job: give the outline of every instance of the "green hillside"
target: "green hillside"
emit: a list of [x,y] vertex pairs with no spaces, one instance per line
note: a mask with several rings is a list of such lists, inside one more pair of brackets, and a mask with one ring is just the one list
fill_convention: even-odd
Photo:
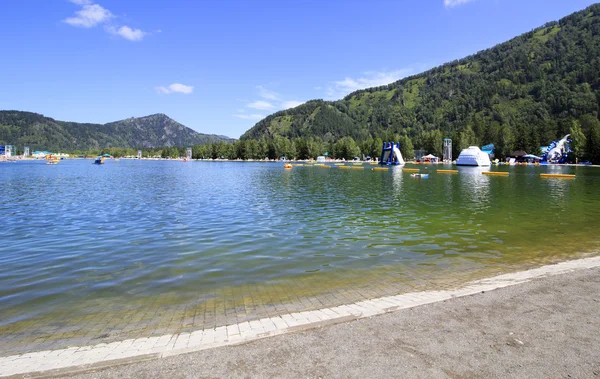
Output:
[[148,148],[197,145],[202,144],[233,140],[224,136],[201,134],[171,119],[162,113],[138,118],[131,118],[105,124],[80,123],[59,121],[36,113],[16,111],[0,111],[0,145],[5,144],[16,145],[21,148],[25,145],[30,146],[32,150],[40,149],[58,151],[94,150],[115,147]]
[[586,9],[517,37],[509,41],[460,60],[448,63],[425,72],[384,86],[356,91],[338,101],[331,102],[314,100],[292,109],[275,113],[260,121],[242,136],[242,140],[282,137],[290,139],[318,137],[325,143],[347,137],[354,139],[360,146],[375,138],[390,140],[408,136],[415,148],[422,148],[436,154],[441,154],[443,137],[453,138],[455,158],[462,147],[494,143],[499,157],[519,148],[536,154],[540,147],[574,130],[580,138],[574,143],[580,146],[580,156],[589,155],[598,150],[600,143],[596,138],[600,131],[598,119],[600,92],[600,3]]

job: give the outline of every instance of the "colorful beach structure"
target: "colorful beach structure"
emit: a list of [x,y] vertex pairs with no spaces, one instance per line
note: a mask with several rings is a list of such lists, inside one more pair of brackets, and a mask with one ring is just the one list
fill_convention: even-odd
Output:
[[542,157],[542,162],[555,163],[568,163],[568,154],[571,150],[569,144],[571,141],[569,138],[571,134],[566,134],[562,139],[552,142],[546,149]]
[[404,165],[405,162],[400,151],[400,142],[384,142],[382,147],[382,151],[381,156],[379,163],[382,165]]

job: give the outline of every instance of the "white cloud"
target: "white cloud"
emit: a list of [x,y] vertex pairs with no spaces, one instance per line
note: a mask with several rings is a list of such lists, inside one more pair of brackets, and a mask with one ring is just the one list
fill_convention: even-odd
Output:
[[75,12],[76,16],[65,19],[64,22],[77,27],[91,28],[101,23],[105,23],[110,19],[114,17],[110,11],[97,4],[93,4],[80,0],[77,2],[73,2],[79,5],[82,5],[82,9]]
[[444,0],[444,5],[446,8],[450,8],[463,4],[473,1],[474,0]]
[[260,120],[266,117],[260,114],[234,114],[233,117],[250,120]]
[[131,41],[138,41],[142,40],[146,33],[139,29],[133,29],[126,25],[119,27],[118,29],[112,26],[106,27],[107,32],[111,34],[121,36],[121,37]]
[[259,96],[265,99],[270,100],[279,100],[280,98],[279,94],[273,91],[269,90],[264,87],[260,85],[256,87],[259,91]]
[[162,86],[156,87],[156,91],[159,93],[167,94],[176,93],[191,94],[193,91],[194,86],[189,86],[182,84],[178,83],[174,83],[166,87]]
[[86,5],[93,4],[93,1],[91,0],[68,0],[72,3],[78,5]]
[[259,100],[252,103],[245,105],[249,108],[257,109],[262,110],[269,110],[275,108],[274,105],[266,101]]
[[365,72],[362,77],[356,78],[347,77],[343,80],[334,82],[332,86],[328,87],[327,94],[330,99],[339,99],[352,92],[361,89],[382,86],[394,82],[407,76],[415,71],[411,68],[407,68],[384,72]]
[[[277,111],[297,107],[305,102],[294,100],[284,100],[280,94],[268,89],[261,85],[255,86],[258,91],[258,96],[264,100],[259,99],[252,101],[250,100],[236,99],[245,103],[245,109],[251,108],[270,113]],[[238,109],[233,116],[234,117],[247,120],[260,120],[266,117],[266,115],[254,113],[252,114],[248,113],[243,109]]]
[[372,87],[375,87],[391,83],[400,79],[412,73],[413,69],[402,69],[388,72],[365,72],[363,77],[354,79],[347,77],[344,80],[335,82],[336,87],[344,90],[351,91]]
[[72,3],[82,7],[80,10],[75,12],[75,16],[64,19],[63,22],[76,27],[91,28],[104,23],[104,28],[107,33],[121,37],[130,41],[139,41],[149,34],[139,29],[135,29],[125,25],[118,27],[111,20],[116,18],[109,10],[93,2],[93,0],[68,0]]
[[291,100],[292,101],[285,101],[281,103],[281,107],[284,109],[287,109],[296,107],[302,104],[304,104],[304,102]]

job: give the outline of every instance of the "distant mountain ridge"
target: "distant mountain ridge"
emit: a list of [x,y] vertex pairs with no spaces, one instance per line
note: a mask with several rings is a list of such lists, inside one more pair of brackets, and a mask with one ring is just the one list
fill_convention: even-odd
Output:
[[199,133],[177,122],[163,114],[156,114],[142,117],[130,118],[104,124],[82,123],[63,121],[59,121],[36,113],[12,110],[0,111],[0,144],[10,144],[20,146],[29,146],[33,150],[40,149],[69,151],[99,149],[114,147],[149,148],[198,145],[222,141],[228,142],[235,140],[225,136]]

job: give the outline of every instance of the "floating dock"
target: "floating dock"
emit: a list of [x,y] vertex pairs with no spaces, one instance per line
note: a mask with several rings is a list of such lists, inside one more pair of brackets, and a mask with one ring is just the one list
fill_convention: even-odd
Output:
[[539,175],[542,178],[559,178],[574,179],[576,175],[572,174],[557,174],[543,173]]
[[509,172],[496,172],[488,171],[484,171],[481,173],[485,175],[498,176],[509,176]]
[[419,169],[415,168],[403,168],[402,170],[406,172],[419,172]]
[[438,170],[435,172],[439,173],[443,173],[456,174],[458,173],[458,170],[449,170],[443,169],[442,170]]
[[375,171],[389,171],[389,169],[388,168],[380,167],[376,167],[372,169]]

